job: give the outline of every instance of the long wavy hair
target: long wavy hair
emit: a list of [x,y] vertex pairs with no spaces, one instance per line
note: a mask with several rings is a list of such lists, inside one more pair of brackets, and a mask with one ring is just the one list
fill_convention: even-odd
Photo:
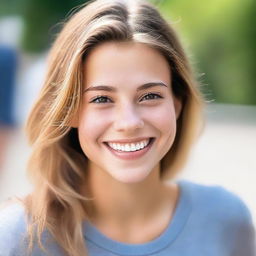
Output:
[[78,112],[81,102],[83,87],[83,65],[90,50],[103,42],[112,41],[124,42],[125,41],[142,43],[158,50],[166,59],[170,66],[172,81],[172,88],[174,95],[182,101],[182,110],[177,122],[177,134],[173,145],[170,150],[161,161],[161,178],[164,180],[172,178],[182,167],[185,162],[193,141],[199,134],[202,122],[201,114],[203,99],[199,91],[198,84],[194,76],[187,58],[174,30],[160,14],[155,7],[146,1],[134,0],[96,0],[80,8],[64,25],[49,53],[48,70],[43,87],[28,119],[26,128],[32,152],[28,165],[29,176],[34,184],[34,189],[30,195],[25,198],[24,203],[28,218],[28,227],[29,249],[31,252],[36,240],[41,248],[45,249],[41,239],[43,231],[47,230],[63,250],[66,255],[73,256],[88,255],[83,235],[83,220],[89,220],[87,205],[89,199],[82,192],[82,187],[85,182],[87,159],[80,147],[76,129],[71,124]]

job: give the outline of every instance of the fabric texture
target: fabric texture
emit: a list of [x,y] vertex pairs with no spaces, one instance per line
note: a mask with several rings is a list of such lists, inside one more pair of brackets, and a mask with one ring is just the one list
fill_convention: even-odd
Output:
[[[189,256],[193,255],[202,256],[255,256],[255,231],[250,213],[241,199],[232,193],[218,186],[205,186],[182,180],[178,182],[180,193],[176,209],[174,215],[169,224],[162,234],[153,240],[142,244],[128,244],[115,241],[107,237],[103,234],[94,226],[87,222],[83,222],[84,235],[87,248],[90,256],[115,256],[119,255],[126,256],[144,256],[148,255],[157,256]],[[0,211],[0,256],[26,256],[26,241],[25,237],[26,223],[25,213],[22,205],[16,204],[7,207]],[[48,255],[63,256],[65,255],[61,249],[50,237],[49,233],[45,231],[42,238],[44,244],[48,251]],[[45,256],[47,254],[35,246],[32,256]]]

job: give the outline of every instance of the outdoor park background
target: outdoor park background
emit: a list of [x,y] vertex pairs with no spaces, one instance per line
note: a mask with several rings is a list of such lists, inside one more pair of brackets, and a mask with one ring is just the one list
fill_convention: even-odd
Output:
[[[224,0],[206,1],[196,0],[192,1],[184,0],[154,0],[156,4],[164,15],[173,25],[180,35],[196,71],[208,105],[205,113],[207,121],[205,131],[199,140],[181,177],[203,184],[217,184],[223,186],[239,195],[248,205],[256,222],[256,114],[256,96],[255,73],[256,45],[256,0]],[[16,92],[14,96],[14,111],[17,127],[13,131],[7,151],[4,168],[0,173],[0,202],[12,195],[22,195],[28,192],[31,187],[25,176],[26,162],[30,151],[22,128],[27,115],[40,88],[45,70],[45,59],[49,48],[60,28],[62,23],[70,14],[73,8],[85,2],[78,0],[0,0],[0,43],[9,45],[17,51],[19,63],[16,81]]]

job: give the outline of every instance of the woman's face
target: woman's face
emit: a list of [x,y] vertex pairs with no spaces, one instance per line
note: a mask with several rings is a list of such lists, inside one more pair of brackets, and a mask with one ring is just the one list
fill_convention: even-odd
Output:
[[127,42],[107,42],[98,46],[90,52],[84,65],[84,84],[83,103],[79,114],[78,129],[79,140],[83,151],[89,160],[89,172],[101,172],[101,174],[124,183],[133,183],[142,181],[154,170],[158,170],[159,162],[169,150],[173,143],[176,132],[176,118],[181,110],[180,102],[173,97],[171,89],[171,76],[167,60],[157,51],[144,44]]

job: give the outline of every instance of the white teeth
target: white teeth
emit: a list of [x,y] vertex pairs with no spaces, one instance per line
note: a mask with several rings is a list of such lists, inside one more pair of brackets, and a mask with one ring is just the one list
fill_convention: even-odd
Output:
[[140,142],[134,143],[126,143],[122,144],[118,143],[108,143],[108,144],[112,149],[120,151],[129,152],[140,150],[146,147],[149,143],[149,139],[145,140],[144,140]]

